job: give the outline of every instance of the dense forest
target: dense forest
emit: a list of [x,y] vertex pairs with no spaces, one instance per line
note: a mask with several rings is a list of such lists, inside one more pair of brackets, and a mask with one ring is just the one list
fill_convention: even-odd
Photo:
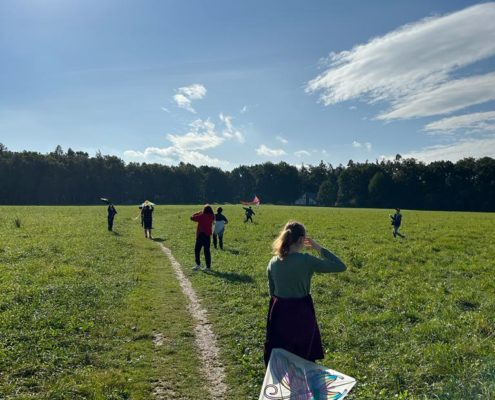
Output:
[[240,166],[230,171],[223,171],[218,168],[180,163],[176,166],[141,163],[125,163],[119,157],[97,154],[93,158],[84,152],[68,149],[65,153],[59,145],[53,152],[46,154],[28,151],[18,152],[10,151],[0,143],[0,204],[48,204],[52,205],[73,204],[97,204],[101,196],[110,198],[115,204],[136,204],[148,199],[159,204],[236,203],[242,200],[251,200],[256,193],[263,203],[291,204],[304,193],[316,193],[319,204],[327,206],[404,208],[413,209],[495,211],[495,159],[487,157],[479,159],[466,158],[457,162],[441,161],[425,164],[413,159],[404,159],[397,155],[395,160],[359,163],[351,161],[346,165],[333,166],[322,161],[319,165],[302,165],[298,167],[282,162],[275,164],[270,162],[248,166]]

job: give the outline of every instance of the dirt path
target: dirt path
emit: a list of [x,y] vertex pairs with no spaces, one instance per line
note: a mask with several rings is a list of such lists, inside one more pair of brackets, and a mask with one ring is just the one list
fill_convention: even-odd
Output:
[[219,358],[219,350],[216,343],[217,339],[210,327],[206,311],[201,305],[189,280],[184,274],[180,265],[174,257],[170,249],[160,244],[162,251],[166,254],[170,261],[183,292],[186,296],[188,300],[187,308],[195,322],[195,341],[199,351],[199,356],[201,363],[201,370],[208,383],[209,390],[213,399],[226,399],[227,387],[225,383],[225,373],[224,368]]

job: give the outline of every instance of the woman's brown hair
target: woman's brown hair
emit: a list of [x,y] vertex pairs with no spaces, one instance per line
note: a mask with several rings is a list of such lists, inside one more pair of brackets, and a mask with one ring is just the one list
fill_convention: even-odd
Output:
[[205,205],[203,209],[203,214],[209,214],[214,215],[214,213],[212,207],[209,205]]
[[290,246],[298,241],[302,237],[306,234],[304,225],[296,221],[289,221],[284,227],[281,231],[279,235],[275,240],[272,245],[274,254],[283,259],[289,252]]

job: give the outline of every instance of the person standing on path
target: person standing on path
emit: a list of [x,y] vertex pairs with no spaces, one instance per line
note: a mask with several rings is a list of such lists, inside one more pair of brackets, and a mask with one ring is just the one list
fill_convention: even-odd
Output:
[[147,200],[142,204],[141,209],[141,219],[142,225],[144,229],[145,238],[147,238],[152,239],[152,235],[151,232],[152,228],[153,210],[154,212],[153,204]]
[[107,215],[108,223],[108,231],[112,231],[113,229],[113,224],[114,218],[117,213],[117,212],[113,204],[111,202],[108,206],[107,210],[108,216]]
[[[317,242],[306,235],[305,227],[301,223],[294,221],[289,221],[282,230],[273,244],[274,257],[269,262],[267,270],[270,298],[267,318],[266,339],[264,349],[264,362],[268,365],[272,349],[281,348],[308,360],[313,362],[324,357],[320,333],[310,292],[311,284],[311,279],[314,273],[333,273],[345,271],[347,266],[336,256],[321,246]],[[317,251],[320,257],[301,252],[304,247]]]
[[200,255],[201,249],[204,248],[204,254],[207,272],[211,270],[211,258],[210,247],[212,231],[212,227],[215,217],[211,206],[205,205],[202,211],[196,213],[191,216],[191,220],[197,222],[196,237],[195,250],[194,248],[195,256],[195,265],[194,270],[198,270],[201,266]]
[[228,222],[227,218],[222,214],[223,210],[222,207],[218,207],[217,210],[217,214],[215,214],[215,225],[213,233],[213,244],[216,250],[217,246],[217,236],[218,238],[218,243],[221,250],[223,250],[223,238],[225,227],[225,226]]
[[402,220],[402,216],[399,208],[396,208],[396,212],[394,215],[390,215],[391,221],[391,223],[393,227],[393,235],[395,239],[398,236],[402,238],[405,238],[405,236],[399,232],[399,229],[401,225]]
[[245,211],[245,224],[249,219],[252,223],[253,222],[252,215],[255,215],[254,211],[253,211],[251,206],[247,207],[249,208],[243,207],[243,208]]

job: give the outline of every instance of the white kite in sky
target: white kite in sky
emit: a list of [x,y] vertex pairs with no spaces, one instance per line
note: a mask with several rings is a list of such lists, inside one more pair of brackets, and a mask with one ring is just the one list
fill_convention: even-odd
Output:
[[282,349],[278,348],[272,351],[260,395],[259,400],[339,400],[344,399],[356,383],[355,379],[336,371],[329,369],[306,360]]

